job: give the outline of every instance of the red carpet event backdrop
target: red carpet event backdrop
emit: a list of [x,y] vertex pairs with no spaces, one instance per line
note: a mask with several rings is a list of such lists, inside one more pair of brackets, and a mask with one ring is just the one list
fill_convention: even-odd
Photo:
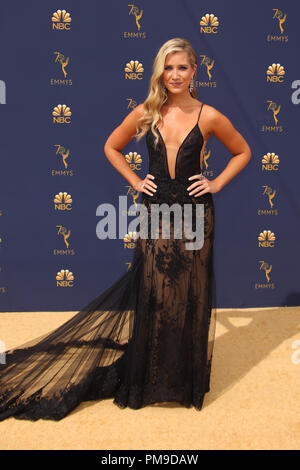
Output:
[[[140,196],[114,168],[104,154],[104,143],[112,131],[135,106],[146,99],[153,61],[161,45],[170,38],[183,37],[191,41],[198,57],[198,68],[195,83],[199,100],[216,108],[228,117],[249,143],[253,158],[243,171],[219,192],[213,195],[216,209],[215,257],[218,308],[227,308],[299,305],[299,169],[298,143],[299,128],[300,77],[298,52],[300,3],[293,1],[255,1],[242,3],[234,0],[197,1],[193,0],[133,1],[37,2],[2,2],[0,16],[1,54],[0,82],[1,120],[0,289],[0,311],[57,311],[77,310],[110,286],[131,266],[137,233],[129,231],[119,238],[119,213],[127,216],[128,225],[134,218],[129,208],[140,200]],[[222,143],[212,135],[205,150],[204,175],[212,180],[225,168],[231,155]],[[126,160],[142,179],[148,172],[148,158],[144,137],[138,144],[134,138],[122,152]],[[104,217],[104,203],[115,207],[116,239],[98,237]]]

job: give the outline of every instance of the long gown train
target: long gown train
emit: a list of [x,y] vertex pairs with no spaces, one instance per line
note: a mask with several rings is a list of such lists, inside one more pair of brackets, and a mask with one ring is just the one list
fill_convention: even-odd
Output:
[[[152,132],[148,132],[147,139],[150,161],[149,172],[155,176],[158,191],[152,196],[142,193],[142,203],[148,212],[140,215],[140,222],[148,221],[149,233],[153,225],[157,238],[138,238],[131,266],[114,284],[90,302],[69,320],[53,331],[6,352],[6,363],[0,365],[0,421],[12,416],[18,419],[43,419],[60,420],[83,401],[111,398],[121,408],[128,407],[137,409],[152,403],[175,401],[187,407],[193,406],[199,411],[202,407],[204,396],[210,389],[210,378],[216,319],[216,291],[213,265],[214,209],[212,196],[209,192],[199,197],[189,196],[186,189],[191,183],[187,177],[199,172],[199,154],[203,141],[198,125],[189,134],[178,152],[176,171],[180,170],[180,175],[170,178],[164,144],[161,136],[158,149],[154,149]],[[184,232],[181,238],[174,238],[174,219],[171,215],[170,238],[162,237],[162,220],[156,230],[150,216],[152,205],[165,203],[169,204],[178,203],[182,209],[185,204],[191,204],[195,216],[197,204],[204,204],[204,243],[201,249],[186,249],[186,243],[191,241]],[[186,233],[196,226],[194,217]]]

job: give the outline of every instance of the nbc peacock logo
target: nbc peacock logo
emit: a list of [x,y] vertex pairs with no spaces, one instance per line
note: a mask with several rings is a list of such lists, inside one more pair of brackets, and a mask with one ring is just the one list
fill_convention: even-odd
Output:
[[285,72],[284,68],[281,64],[277,63],[278,64],[273,63],[272,65],[268,66],[266,73],[266,77],[267,83],[282,83],[284,79]]
[[218,32],[219,21],[217,17],[213,14],[209,14],[207,13],[201,18],[200,23],[200,31],[201,33],[210,34],[217,34]]
[[123,239],[124,243],[124,248],[133,249],[135,248],[136,244],[135,242],[137,238],[137,234],[134,230],[134,232],[132,232],[131,231],[127,233]]
[[69,269],[61,269],[56,275],[56,283],[57,287],[73,287],[74,275]]
[[131,169],[135,171],[136,169],[137,171],[141,170],[141,166],[142,160],[141,155],[136,152],[129,152],[129,153],[125,155],[125,159],[130,166]]
[[265,230],[261,232],[258,237],[258,246],[261,247],[274,247],[274,243],[276,238],[274,233],[270,230]]
[[141,80],[143,79],[143,75],[144,69],[142,63],[141,63],[137,60],[131,60],[131,61],[127,63],[124,69],[125,73],[125,79],[136,80]]
[[57,104],[59,105],[55,106],[52,112],[53,118],[53,123],[60,124],[70,124],[71,120],[70,117],[72,114],[69,107],[65,104],[61,105],[62,104]]
[[261,169],[263,170],[261,171],[278,171],[278,166],[280,161],[278,155],[277,155],[273,152],[271,153],[269,152],[263,156],[261,161],[262,165]]
[[65,10],[58,10],[52,14],[52,30],[70,30],[71,28],[71,18],[70,13],[69,13]]
[[72,208],[72,199],[71,195],[66,192],[61,192],[57,194],[56,194],[53,201],[54,201],[54,209],[60,211],[70,211]]

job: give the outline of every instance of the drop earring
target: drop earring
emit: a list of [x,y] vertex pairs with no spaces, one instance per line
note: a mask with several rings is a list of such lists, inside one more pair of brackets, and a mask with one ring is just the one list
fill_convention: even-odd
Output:
[[192,78],[190,83],[189,88],[190,93],[191,93],[194,87],[194,78]]

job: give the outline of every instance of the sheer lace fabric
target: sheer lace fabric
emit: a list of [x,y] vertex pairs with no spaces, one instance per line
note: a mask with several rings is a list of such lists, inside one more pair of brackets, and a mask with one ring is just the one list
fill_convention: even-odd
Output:
[[[149,233],[152,227],[151,212],[153,204],[176,203],[184,210],[184,204],[192,204],[193,220],[180,239],[174,238],[174,224],[171,216],[170,238],[163,238],[161,216],[155,238],[138,238],[131,266],[110,288],[100,294],[63,325],[51,332],[6,352],[6,364],[0,364],[0,421],[12,416],[18,419],[45,419],[60,420],[83,401],[111,398],[116,406],[137,409],[152,403],[175,401],[184,406],[201,410],[205,393],[210,390],[210,379],[216,320],[215,295],[215,281],[213,265],[214,209],[212,195],[207,193],[199,197],[190,196],[187,191],[189,184],[188,177],[200,172],[199,153],[204,142],[199,128],[195,127],[187,137],[178,155],[175,179],[170,179],[167,171],[166,158],[162,140],[156,149],[153,143],[153,133],[149,130],[146,139],[149,155],[149,173],[153,174],[158,188],[153,197],[143,193],[141,203],[147,210],[141,213],[140,220],[144,223],[147,217]],[[197,204],[204,204],[204,243],[202,249],[186,250],[186,243],[192,241],[185,235],[195,228]]]

